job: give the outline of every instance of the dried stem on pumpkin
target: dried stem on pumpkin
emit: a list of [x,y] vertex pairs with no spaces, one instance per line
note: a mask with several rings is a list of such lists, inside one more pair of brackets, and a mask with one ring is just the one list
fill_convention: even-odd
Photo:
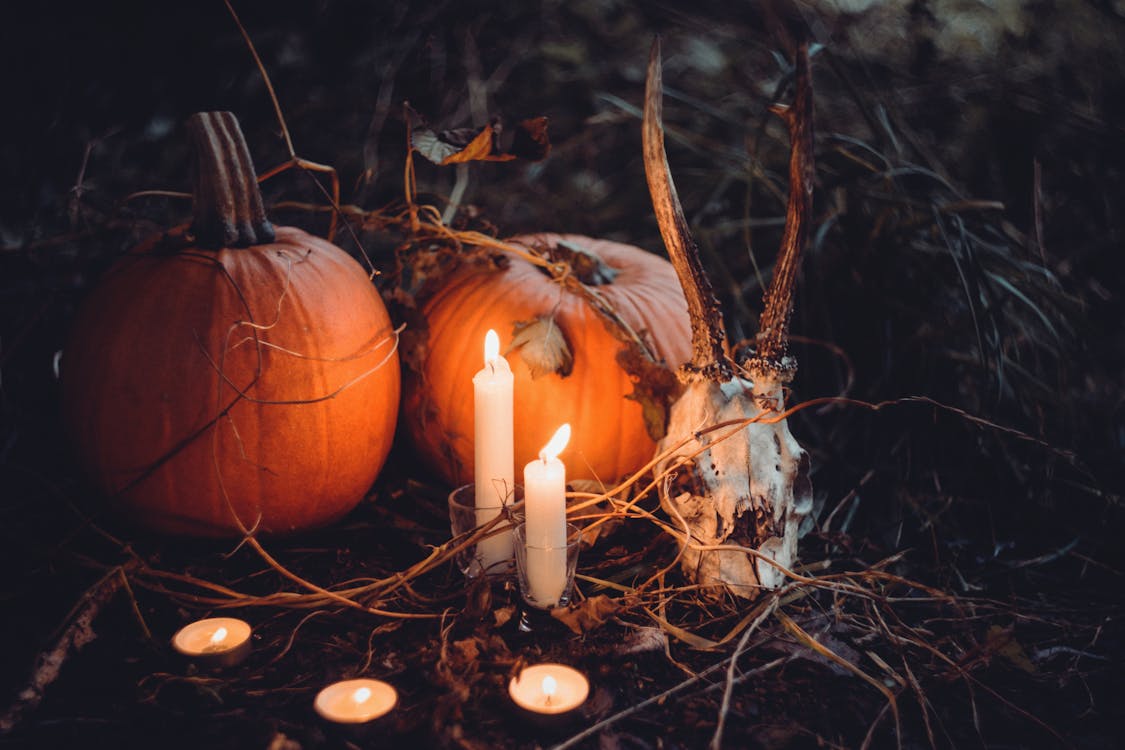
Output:
[[187,125],[196,162],[193,172],[193,232],[199,245],[205,249],[242,248],[274,242],[274,229],[266,217],[249,150],[236,118],[231,112],[200,112],[191,116]]
[[664,147],[664,133],[662,121],[662,67],[660,41],[658,37],[652,45],[646,81],[643,126],[643,153],[646,176],[658,224],[671,261],[678,275],[686,299],[691,320],[693,352],[690,362],[684,365],[683,372],[689,377],[701,377],[718,382],[729,380],[733,373],[726,355],[726,336],[721,312],[710,282],[702,266],[699,251],[692,236],[673,182]]
[[[290,159],[283,163],[268,170],[259,176],[258,181],[262,182],[290,168],[296,167],[307,173],[318,190],[328,201],[333,210],[331,214],[326,238],[330,242],[334,242],[338,224],[341,217],[340,185],[339,176],[334,167],[311,161],[298,156],[294,145],[278,98],[267,70],[249,34],[229,0],[223,0],[228,11],[239,30],[258,69],[269,94]],[[379,274],[353,228],[345,222],[345,226],[369,271],[369,275],[372,279]],[[325,189],[321,182],[311,174],[315,172],[328,174],[331,182],[331,192]]]

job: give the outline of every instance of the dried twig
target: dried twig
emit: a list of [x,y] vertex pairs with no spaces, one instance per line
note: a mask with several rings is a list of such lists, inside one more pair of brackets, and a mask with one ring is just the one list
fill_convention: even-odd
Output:
[[27,686],[18,694],[16,702],[0,715],[0,735],[9,732],[19,723],[23,716],[37,708],[45,696],[48,688],[59,676],[68,658],[98,637],[92,626],[102,611],[122,589],[126,579],[120,566],[112,569],[104,575],[87,590],[65,619],[66,625],[47,650],[43,651],[37,659]]
[[725,687],[715,731],[710,744],[711,750],[721,750],[724,727],[729,710],[736,677],[735,673],[738,659],[748,644],[750,637],[767,617],[774,613],[779,605],[780,597],[774,594],[767,605],[744,632],[739,641],[729,662]]
[[[737,656],[732,655],[709,667],[673,687],[606,718],[552,747],[552,750],[564,750],[575,746],[587,738],[595,736],[610,726],[654,704],[661,704],[668,698],[688,688],[724,668]],[[742,674],[740,680],[763,674],[785,663],[795,657],[780,657]]]
[[[259,175],[259,182],[264,181],[292,167],[297,167],[310,175],[314,172],[327,173],[330,177],[332,189],[330,194],[317,179],[312,178],[313,183],[329,202],[333,209],[327,235],[328,241],[334,241],[339,217],[340,195],[339,176],[334,167],[307,160],[297,155],[280,103],[265,66],[240,18],[229,0],[223,0],[250,52],[261,75],[270,97],[289,154],[290,160]],[[348,229],[373,278],[378,273],[355,232],[348,225]]]

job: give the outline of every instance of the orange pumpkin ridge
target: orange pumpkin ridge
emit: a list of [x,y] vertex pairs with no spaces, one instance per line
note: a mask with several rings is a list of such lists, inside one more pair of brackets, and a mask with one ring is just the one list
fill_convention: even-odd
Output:
[[[397,336],[383,302],[360,265],[340,248],[293,227],[271,228],[254,206],[257,188],[248,152],[233,158],[225,148],[247,148],[230,113],[206,113],[193,117],[194,129],[228,136],[197,138],[203,188],[197,183],[195,236],[254,243],[244,247],[190,248],[167,254],[155,239],[115,263],[81,307],[63,357],[62,408],[79,458],[93,481],[129,520],[162,533],[234,538],[253,528],[268,533],[289,533],[334,522],[360,503],[375,479],[391,447],[399,402]],[[201,211],[198,206],[207,196],[235,195],[222,210]],[[207,165],[215,158],[240,169],[226,176]],[[232,190],[219,185],[224,179],[242,182]]]
[[[502,352],[512,343],[514,324],[553,315],[573,354],[573,371],[565,377],[550,372],[535,379],[519,350],[505,353],[514,374],[516,472],[517,476],[563,422],[572,424],[571,442],[562,455],[570,478],[599,479],[608,484],[640,468],[652,458],[655,444],[645,428],[641,404],[627,397],[635,390],[631,377],[618,363],[617,354],[625,346],[608,327],[610,323],[587,299],[544,274],[539,267],[516,254],[504,252],[510,262],[505,269],[469,267],[455,271],[421,307],[429,329],[422,372],[406,381],[404,399],[404,423],[422,459],[451,485],[473,480],[473,419],[472,376],[482,365],[483,334],[491,327],[500,335]],[[636,334],[641,335],[669,367],[676,368],[691,356],[690,323],[682,291],[671,265],[662,258],[630,245],[572,235],[541,234],[515,238],[511,243],[532,248],[556,248],[560,242],[580,246],[619,272],[613,280],[594,288]]]

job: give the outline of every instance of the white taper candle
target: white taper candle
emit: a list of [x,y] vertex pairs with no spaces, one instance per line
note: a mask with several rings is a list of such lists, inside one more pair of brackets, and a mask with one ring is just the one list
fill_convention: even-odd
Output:
[[565,466],[558,456],[568,443],[570,435],[570,424],[563,424],[540,453],[538,459],[526,464],[524,471],[525,523],[524,534],[526,551],[528,590],[539,606],[549,606],[555,604],[565,591],[567,582],[567,530],[565,493],[566,477]]
[[[490,329],[485,336],[484,366],[474,377],[474,467],[476,518],[478,526],[488,522],[501,513],[501,507],[512,492],[514,485],[513,430],[513,376],[506,359],[499,354],[499,339],[495,331]],[[512,543],[510,533],[505,532],[484,540],[477,546],[477,556],[486,571],[512,558]]]

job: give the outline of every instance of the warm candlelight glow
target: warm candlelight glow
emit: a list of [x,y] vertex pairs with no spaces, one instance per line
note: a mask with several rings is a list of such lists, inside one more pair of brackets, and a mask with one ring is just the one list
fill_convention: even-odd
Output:
[[524,555],[525,565],[521,576],[526,577],[525,600],[539,608],[545,608],[557,605],[568,588],[566,499],[566,466],[557,456],[569,443],[571,428],[567,423],[562,425],[539,453],[539,458],[528,463],[524,469],[525,520],[523,528]]
[[548,461],[557,457],[566,447],[569,441],[571,433],[571,428],[569,423],[564,423],[539,453],[539,459],[542,461]]
[[500,347],[499,338],[495,330],[489,329],[486,334],[484,348],[484,358],[485,364],[491,364],[499,357]]
[[[514,378],[508,362],[500,353],[500,340],[495,330],[488,329],[484,345],[485,366],[473,376],[474,404],[474,498],[477,526],[490,522],[500,514],[515,485],[513,413]],[[513,554],[510,534],[502,533],[481,540],[473,551],[482,571],[501,575],[510,567]]]
[[202,666],[217,667],[227,667],[236,665],[248,656],[251,650],[251,640],[252,631],[248,623],[240,619],[224,617],[203,619],[190,623],[179,630],[172,639],[173,648]]
[[583,673],[566,665],[554,663],[544,663],[526,667],[509,682],[509,694],[516,705],[532,714],[549,715],[565,714],[576,709],[586,701],[589,693],[589,682]]
[[386,682],[365,678],[337,682],[327,686],[318,693],[314,701],[314,708],[320,716],[329,721],[342,724],[359,724],[374,720],[390,712],[397,703],[397,691]]
[[544,694],[546,704],[550,704],[552,696],[554,696],[558,686],[557,681],[552,675],[545,675],[542,681],[542,690]]

